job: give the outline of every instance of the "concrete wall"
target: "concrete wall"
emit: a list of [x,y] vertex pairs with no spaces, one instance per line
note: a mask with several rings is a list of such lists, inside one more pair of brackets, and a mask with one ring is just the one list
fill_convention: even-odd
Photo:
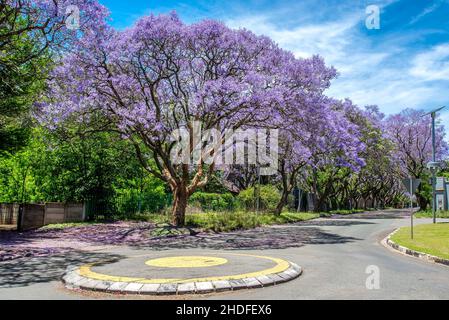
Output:
[[50,224],[63,223],[65,220],[65,207],[63,203],[46,203],[45,206],[44,225]]
[[449,210],[449,180],[446,184],[446,205],[445,210]]
[[13,225],[17,224],[18,215],[19,211],[19,206],[18,204],[6,203],[0,203],[0,225]]
[[65,205],[64,218],[64,222],[75,222],[84,221],[85,217],[84,210],[84,205],[82,204],[69,203]]
[[34,204],[24,204],[21,211],[19,215],[19,230],[24,231],[38,228],[44,226],[45,207],[44,205]]
[[443,193],[439,193],[441,194],[436,194],[436,207],[438,211],[442,211],[445,210],[446,205],[445,202],[445,194]]
[[48,203],[44,204],[24,204],[20,213],[19,214],[19,221],[18,228],[20,231],[24,231],[39,228],[45,225],[58,223],[77,222],[84,221],[85,217],[83,204],[57,203]]
[[437,177],[436,194],[436,205],[437,210],[449,210],[449,180],[441,177]]

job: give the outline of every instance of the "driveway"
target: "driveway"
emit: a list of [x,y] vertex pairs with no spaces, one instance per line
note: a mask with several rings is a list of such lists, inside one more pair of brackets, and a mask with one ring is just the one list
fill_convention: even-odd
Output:
[[[297,224],[277,226],[234,233],[189,236],[167,239],[157,242],[149,242],[142,245],[112,245],[103,247],[95,246],[88,250],[69,251],[51,255],[17,259],[0,263],[0,299],[63,299],[128,298],[151,299],[151,297],[119,296],[65,290],[59,281],[67,266],[109,259],[119,260],[126,257],[142,254],[188,255],[192,252],[228,252],[261,255],[282,258],[293,262],[303,267],[304,272],[298,279],[273,287],[200,296],[184,296],[180,298],[239,299],[432,299],[447,299],[449,295],[449,267],[427,263],[420,260],[395,253],[380,244],[380,240],[397,227],[410,224],[405,211],[395,210],[355,215],[345,217],[337,216],[327,219],[319,219]],[[366,271],[369,266],[373,270],[379,270],[379,289],[368,289],[365,282],[369,276]],[[430,223],[431,219],[415,219],[416,223]]]

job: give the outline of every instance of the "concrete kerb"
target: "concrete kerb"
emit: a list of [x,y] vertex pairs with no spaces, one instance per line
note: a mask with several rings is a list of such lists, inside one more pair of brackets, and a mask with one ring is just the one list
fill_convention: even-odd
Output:
[[288,261],[289,265],[288,269],[282,272],[241,279],[220,280],[176,283],[156,283],[109,281],[94,279],[78,274],[79,268],[67,267],[67,272],[63,275],[62,280],[66,287],[70,289],[77,289],[124,294],[155,295],[173,295],[213,293],[227,291],[260,288],[275,285],[292,280],[298,277],[302,274],[302,267]]
[[398,232],[400,228],[397,228],[385,238],[381,242],[385,247],[390,248],[396,252],[405,255],[420,259],[428,262],[441,264],[449,267],[449,260],[421,252],[413,250],[409,248],[400,245],[394,242],[391,238],[394,234]]

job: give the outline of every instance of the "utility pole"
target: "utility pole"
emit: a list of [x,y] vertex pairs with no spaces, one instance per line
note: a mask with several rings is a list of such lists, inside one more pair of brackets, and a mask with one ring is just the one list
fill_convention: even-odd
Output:
[[[432,170],[432,205],[433,223],[436,224],[436,169]],[[432,120],[432,160],[435,164],[436,162],[436,143],[435,124],[436,112],[432,112],[431,114]]]
[[436,173],[439,166],[439,164],[436,160],[436,135],[435,128],[436,116],[437,112],[442,110],[446,106],[443,106],[428,113],[427,115],[431,114],[432,122],[432,162],[428,163],[428,167],[431,171],[432,175],[432,207],[433,223],[436,224]]
[[413,178],[410,177],[410,201],[411,219],[411,237],[412,241],[414,237],[414,233],[413,226],[414,226],[413,221]]

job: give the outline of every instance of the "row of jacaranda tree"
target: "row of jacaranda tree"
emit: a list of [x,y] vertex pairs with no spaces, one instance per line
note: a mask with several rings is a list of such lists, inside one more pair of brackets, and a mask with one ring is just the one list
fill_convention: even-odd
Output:
[[[430,121],[421,111],[406,110],[395,116],[384,117],[374,105],[360,109],[348,99],[343,101],[327,96],[325,92],[338,72],[317,55],[304,60],[281,48],[269,38],[256,35],[246,29],[234,30],[217,21],[207,20],[189,25],[185,24],[174,14],[143,17],[131,28],[119,32],[107,24],[108,12],[94,0],[69,1],[80,9],[79,29],[73,31],[66,27],[72,13],[62,10],[67,1],[11,1],[8,10],[19,10],[21,17],[31,16],[23,30],[35,39],[34,45],[42,44],[42,51],[51,56],[45,72],[45,83],[32,110],[45,130],[57,132],[69,124],[77,126],[79,134],[83,136],[105,132],[119,138],[134,150],[139,165],[149,174],[165,183],[173,195],[173,224],[183,226],[188,201],[192,194],[210,184],[210,179],[220,170],[233,177],[233,186],[248,187],[258,179],[253,167],[239,165],[222,167],[213,160],[219,153],[206,142],[199,142],[207,151],[200,153],[193,166],[173,161],[172,154],[176,144],[171,133],[182,130],[194,135],[193,121],[201,123],[203,130],[215,129],[219,141],[225,141],[228,129],[279,129],[279,138],[277,171],[266,181],[276,184],[282,194],[274,213],[279,215],[287,203],[288,196],[297,185],[316,196],[315,211],[324,210],[334,203],[340,208],[356,206],[362,200],[369,200],[382,206],[397,204],[403,194],[400,179],[405,176],[425,178],[427,161],[431,158]],[[437,137],[438,158],[445,158],[449,149],[444,140],[444,128],[439,125]],[[427,207],[428,197],[425,183],[416,194],[421,207]],[[187,146],[192,153],[198,146],[192,142]]]

